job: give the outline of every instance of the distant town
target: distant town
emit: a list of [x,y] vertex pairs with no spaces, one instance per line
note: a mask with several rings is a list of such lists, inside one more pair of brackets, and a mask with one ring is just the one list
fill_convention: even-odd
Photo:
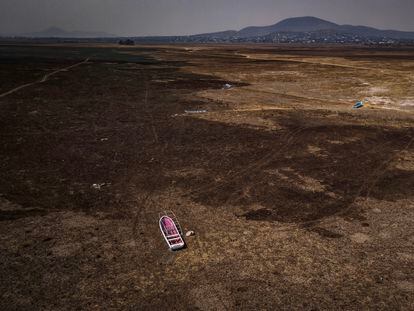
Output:
[[366,37],[353,34],[339,33],[313,32],[283,32],[281,33],[274,33],[270,35],[244,38],[236,37],[215,37],[214,35],[210,36],[185,36],[163,37],[138,37],[130,39],[137,43],[253,43],[298,44],[347,44],[370,45],[414,45],[414,39],[400,39],[384,37]]

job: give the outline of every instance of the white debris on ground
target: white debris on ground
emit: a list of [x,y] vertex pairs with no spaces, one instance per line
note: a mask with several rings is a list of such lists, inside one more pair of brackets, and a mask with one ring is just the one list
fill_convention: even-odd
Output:
[[229,89],[233,87],[231,84],[226,83],[223,87],[223,89]]
[[205,110],[185,110],[185,113],[188,114],[197,114],[206,113],[209,111]]
[[94,183],[93,185],[92,183],[92,188],[97,190],[101,190],[101,188],[107,185],[111,185],[108,183]]
[[186,235],[186,237],[194,236],[195,234],[195,232],[190,230],[191,231],[187,231],[185,235]]

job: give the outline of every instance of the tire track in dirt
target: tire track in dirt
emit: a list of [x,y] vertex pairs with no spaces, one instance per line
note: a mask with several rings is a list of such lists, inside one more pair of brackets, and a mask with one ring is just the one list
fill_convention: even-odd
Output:
[[[355,199],[351,204],[354,204],[358,197],[364,192],[366,192],[364,199],[365,200],[367,200],[370,195],[371,192],[380,179],[385,175],[392,162],[394,161],[397,156],[403,152],[408,150],[410,148],[414,141],[414,137],[412,137],[404,147],[397,152],[395,152],[385,161],[380,164],[363,184]],[[388,143],[384,144],[385,145]]]
[[246,175],[255,171],[266,165],[272,161],[283,152],[294,142],[297,137],[299,133],[307,129],[309,127],[300,127],[292,132],[288,132],[283,135],[282,139],[287,141],[281,146],[275,147],[268,152],[261,158],[253,163],[242,170],[236,172],[228,174],[223,182],[216,183],[212,182],[208,184],[198,188],[190,192],[190,196],[195,196],[199,195],[203,192],[210,192],[218,189],[229,184],[234,181],[239,179]]
[[[361,185],[356,193],[348,200],[344,199],[345,203],[347,200],[346,206],[338,212],[330,215],[330,219],[324,222],[325,225],[328,225],[336,221],[332,216],[342,216],[348,213],[353,208],[354,208],[357,201],[365,191],[366,193],[363,198],[363,201],[367,201],[371,191],[382,177],[386,174],[387,170],[392,162],[400,153],[405,151],[409,149],[414,142],[414,137],[410,136],[412,137],[406,145],[401,149],[397,152],[395,152],[386,160],[381,163],[376,169],[363,180]],[[322,222],[319,220],[313,220],[309,221],[298,222],[297,225],[305,226],[308,229],[320,224]],[[383,147],[390,144],[392,142],[387,142],[381,145],[374,149],[377,150],[383,150]]]
[[[254,173],[256,171],[262,168],[279,157],[283,153],[289,152],[289,147],[293,144],[298,141],[300,137],[300,133],[311,127],[300,127],[292,132],[287,138],[286,143],[276,150],[276,148],[273,150],[266,156],[259,161],[254,164],[256,164],[254,167],[250,168],[245,172],[244,172],[238,176],[234,177],[232,181],[241,179],[248,174]],[[235,203],[241,199],[243,195],[239,194],[236,198],[233,199],[233,195],[230,195],[227,199],[224,204],[225,205],[232,201]]]
[[77,63],[73,65],[56,70],[43,76],[40,80],[33,82],[21,85],[15,88],[4,93],[0,94],[0,98],[2,98],[14,93],[20,90],[34,85],[43,83],[47,81],[52,76],[64,71],[66,71],[86,63],[88,63],[88,62],[90,58],[86,58],[84,61]]
[[[346,207],[329,216],[331,217],[344,215],[350,211],[354,206],[355,202],[360,198],[361,194],[365,192],[365,200],[367,200],[372,190],[381,178],[386,173],[389,166],[398,154],[410,148],[414,141],[412,137],[409,142],[401,149],[397,152],[394,152],[389,158],[384,161],[375,169],[361,183],[361,185],[357,192],[348,199],[344,199]],[[289,135],[285,135],[287,142],[275,153],[275,157],[272,157],[268,154],[241,172],[230,176],[223,182],[219,184],[203,190],[208,191],[213,191],[241,178],[247,174],[252,173],[274,160],[279,154],[288,150],[290,145],[299,139],[299,134],[305,130],[312,127],[301,127]],[[322,220],[307,220],[303,221],[300,221],[291,226],[287,225],[285,229],[289,227],[305,226],[308,229],[320,223]],[[224,204],[225,205],[231,202],[235,204],[242,198],[243,194],[239,194],[236,196],[233,194],[228,197]],[[391,142],[387,142],[374,149],[380,151],[386,146],[391,144]],[[199,195],[201,191],[194,194]],[[335,220],[331,218],[331,222]]]

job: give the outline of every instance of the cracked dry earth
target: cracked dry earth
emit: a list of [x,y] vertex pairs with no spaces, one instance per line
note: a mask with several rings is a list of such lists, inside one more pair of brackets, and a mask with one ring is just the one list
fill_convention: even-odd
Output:
[[[1,148],[0,197],[0,310],[155,310],[166,308],[177,310],[250,310],[254,309],[321,310],[343,309],[410,310],[414,308],[414,135],[412,110],[408,107],[370,105],[364,110],[352,111],[352,94],[364,93],[361,78],[373,85],[387,85],[396,102],[412,95],[399,89],[396,81],[378,73],[378,67],[400,73],[402,83],[409,83],[409,71],[414,68],[414,53],[411,49],[316,48],[312,49],[262,46],[139,46],[131,48],[112,46],[2,46],[0,69],[10,78],[0,86],[2,93],[89,57],[88,62],[57,74],[44,83],[25,88],[0,99]],[[158,229],[157,216],[161,210],[174,210],[185,230],[195,230],[195,236],[186,238],[187,248],[178,252],[169,252]],[[199,114],[185,114],[185,110],[208,110]],[[234,85],[229,91],[222,89],[225,82]],[[341,101],[333,100],[340,93]],[[362,65],[365,72],[357,74]]]

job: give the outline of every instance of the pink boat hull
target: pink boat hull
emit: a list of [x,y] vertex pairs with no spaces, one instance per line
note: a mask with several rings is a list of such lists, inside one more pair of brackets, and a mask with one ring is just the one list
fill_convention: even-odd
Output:
[[164,216],[160,218],[159,223],[161,231],[168,245],[171,250],[176,250],[184,247],[185,244],[183,239],[176,225],[173,220],[169,217],[168,216]]

